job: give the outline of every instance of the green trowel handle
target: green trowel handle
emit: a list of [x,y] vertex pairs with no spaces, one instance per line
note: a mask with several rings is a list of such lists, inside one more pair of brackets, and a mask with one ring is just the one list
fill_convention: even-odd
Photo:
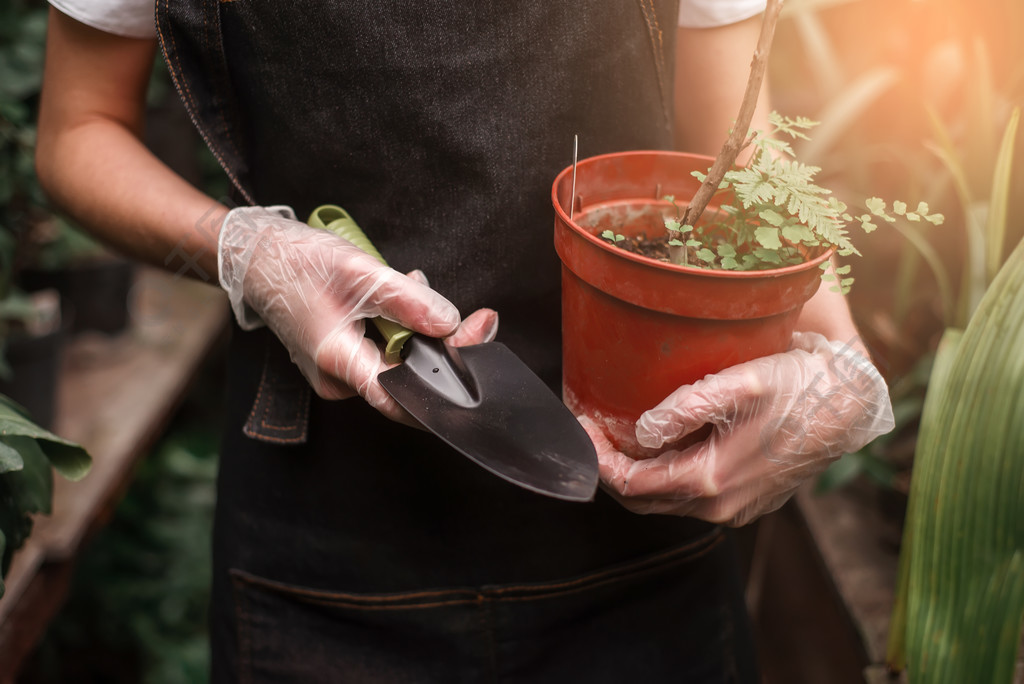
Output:
[[[325,229],[347,240],[375,258],[386,266],[386,261],[347,212],[341,207],[334,205],[321,205],[311,213],[308,224],[315,228]],[[386,341],[385,354],[385,362],[392,364],[400,362],[401,351],[405,343],[414,333],[400,324],[378,317],[372,320],[376,327]]]

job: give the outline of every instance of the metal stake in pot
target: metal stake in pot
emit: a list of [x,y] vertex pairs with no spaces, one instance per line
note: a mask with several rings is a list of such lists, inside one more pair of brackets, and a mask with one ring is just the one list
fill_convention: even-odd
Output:
[[575,191],[576,187],[576,175],[578,156],[578,133],[574,137],[573,165],[572,172],[572,185],[570,201],[570,208],[569,217],[572,221],[576,200],[576,195]]

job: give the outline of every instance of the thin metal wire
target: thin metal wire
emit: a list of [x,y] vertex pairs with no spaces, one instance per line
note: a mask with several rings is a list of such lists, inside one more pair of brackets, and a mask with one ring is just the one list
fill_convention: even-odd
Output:
[[576,201],[576,177],[578,154],[578,134],[574,134],[573,160],[572,181],[572,185],[570,201],[570,220],[572,220]]

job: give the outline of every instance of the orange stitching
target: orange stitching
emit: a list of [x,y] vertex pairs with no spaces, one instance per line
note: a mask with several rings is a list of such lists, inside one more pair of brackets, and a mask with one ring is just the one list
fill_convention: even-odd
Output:
[[649,557],[620,568],[612,568],[604,571],[561,583],[544,585],[521,585],[505,587],[495,590],[491,593],[500,594],[518,591],[534,591],[555,589],[574,586],[589,582],[610,575],[624,576],[633,573],[644,571],[647,567],[664,559],[683,554],[706,543],[710,549],[724,537],[721,528],[716,527],[706,535],[684,546]]
[[401,604],[395,605],[368,605],[343,601],[334,601],[326,599],[303,598],[305,602],[324,606],[346,608],[355,610],[372,611],[418,610],[457,605],[464,605],[477,603],[486,597],[481,595],[472,599],[462,599],[424,603]]
[[[658,562],[677,555],[676,562],[685,562],[704,557],[725,540],[721,528],[715,528],[712,532],[685,546],[650,557],[622,568],[609,570],[561,583],[537,586],[525,585],[477,591],[466,589],[437,590],[405,593],[389,596],[362,596],[354,594],[314,590],[291,586],[257,577],[236,569],[230,571],[236,584],[245,584],[287,595],[312,604],[366,611],[411,610],[497,601],[528,601],[548,598],[558,595],[577,593],[616,582],[627,578],[663,570],[666,566]],[[417,603],[413,600],[433,596],[439,600]],[[684,555],[702,544],[707,544],[693,555]],[[516,591],[527,591],[527,595],[515,596],[506,595]]]
[[292,424],[283,426],[272,424],[267,421],[267,416],[272,412],[270,405],[277,400],[273,394],[268,401],[268,405],[263,411],[263,416],[260,421],[261,427],[270,430],[285,431],[300,430],[308,424],[308,409],[309,405],[308,396],[308,387],[304,387],[300,386],[298,392],[300,398],[293,417],[292,418]]
[[310,598],[312,600],[329,600],[333,598],[352,601],[389,602],[405,601],[413,598],[430,597],[436,597],[448,595],[465,595],[465,600],[474,599],[480,593],[469,589],[454,589],[423,591],[390,596],[361,596],[356,594],[315,590],[292,586],[258,577],[237,569],[230,572],[241,581],[268,589]]
[[255,421],[264,388],[264,384],[266,380],[267,369],[269,364],[270,349],[268,345],[265,352],[260,380],[258,385],[257,392],[252,408],[246,422],[247,425]]
[[[240,150],[241,148],[235,138],[235,132],[232,126],[228,124],[226,116],[226,107],[217,107],[217,112],[223,127],[224,132],[237,158],[241,161],[242,157]],[[219,56],[219,60],[222,73],[227,75],[228,71],[223,44],[223,31],[220,27],[221,24],[219,16],[217,23],[218,27],[216,38],[216,49],[211,51],[211,56]],[[221,94],[224,99],[227,95],[227,81],[225,80],[218,84],[218,85],[224,88]],[[204,18],[208,18],[210,14],[204,13]],[[217,13],[219,15],[219,10],[218,8]]]
[[[167,50],[167,41],[162,30],[162,22],[158,20],[156,24],[157,33],[165,55],[168,61],[169,72],[176,89],[187,101],[187,107],[194,124],[228,177],[246,200],[253,204],[253,199],[248,191],[244,189],[236,174],[224,161],[224,154],[213,144],[213,140],[201,123],[195,99],[191,92],[187,79],[178,77],[181,67],[176,42],[172,31],[170,35],[171,50]],[[158,12],[158,18],[166,18],[168,10],[168,0],[157,0],[157,10],[162,4],[163,10]]]
[[[613,583],[628,577],[632,577],[662,570],[666,566],[652,566],[626,575],[609,577],[586,585],[579,585],[558,591],[536,592],[521,596],[495,596],[495,600],[506,601],[530,601],[577,593]],[[724,536],[720,536],[698,553],[677,560],[682,561],[688,561],[700,558],[706,555],[718,545],[724,541]],[[505,592],[494,592],[499,595]]]

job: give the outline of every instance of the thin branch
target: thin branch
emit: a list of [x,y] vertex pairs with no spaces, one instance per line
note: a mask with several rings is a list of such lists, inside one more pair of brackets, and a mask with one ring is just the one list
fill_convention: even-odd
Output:
[[757,45],[752,60],[750,74],[735,125],[714,162],[705,180],[686,209],[682,219],[682,225],[695,225],[727,172],[733,165],[738,155],[748,143],[747,134],[757,103],[765,72],[776,25],[784,0],[768,0]]

